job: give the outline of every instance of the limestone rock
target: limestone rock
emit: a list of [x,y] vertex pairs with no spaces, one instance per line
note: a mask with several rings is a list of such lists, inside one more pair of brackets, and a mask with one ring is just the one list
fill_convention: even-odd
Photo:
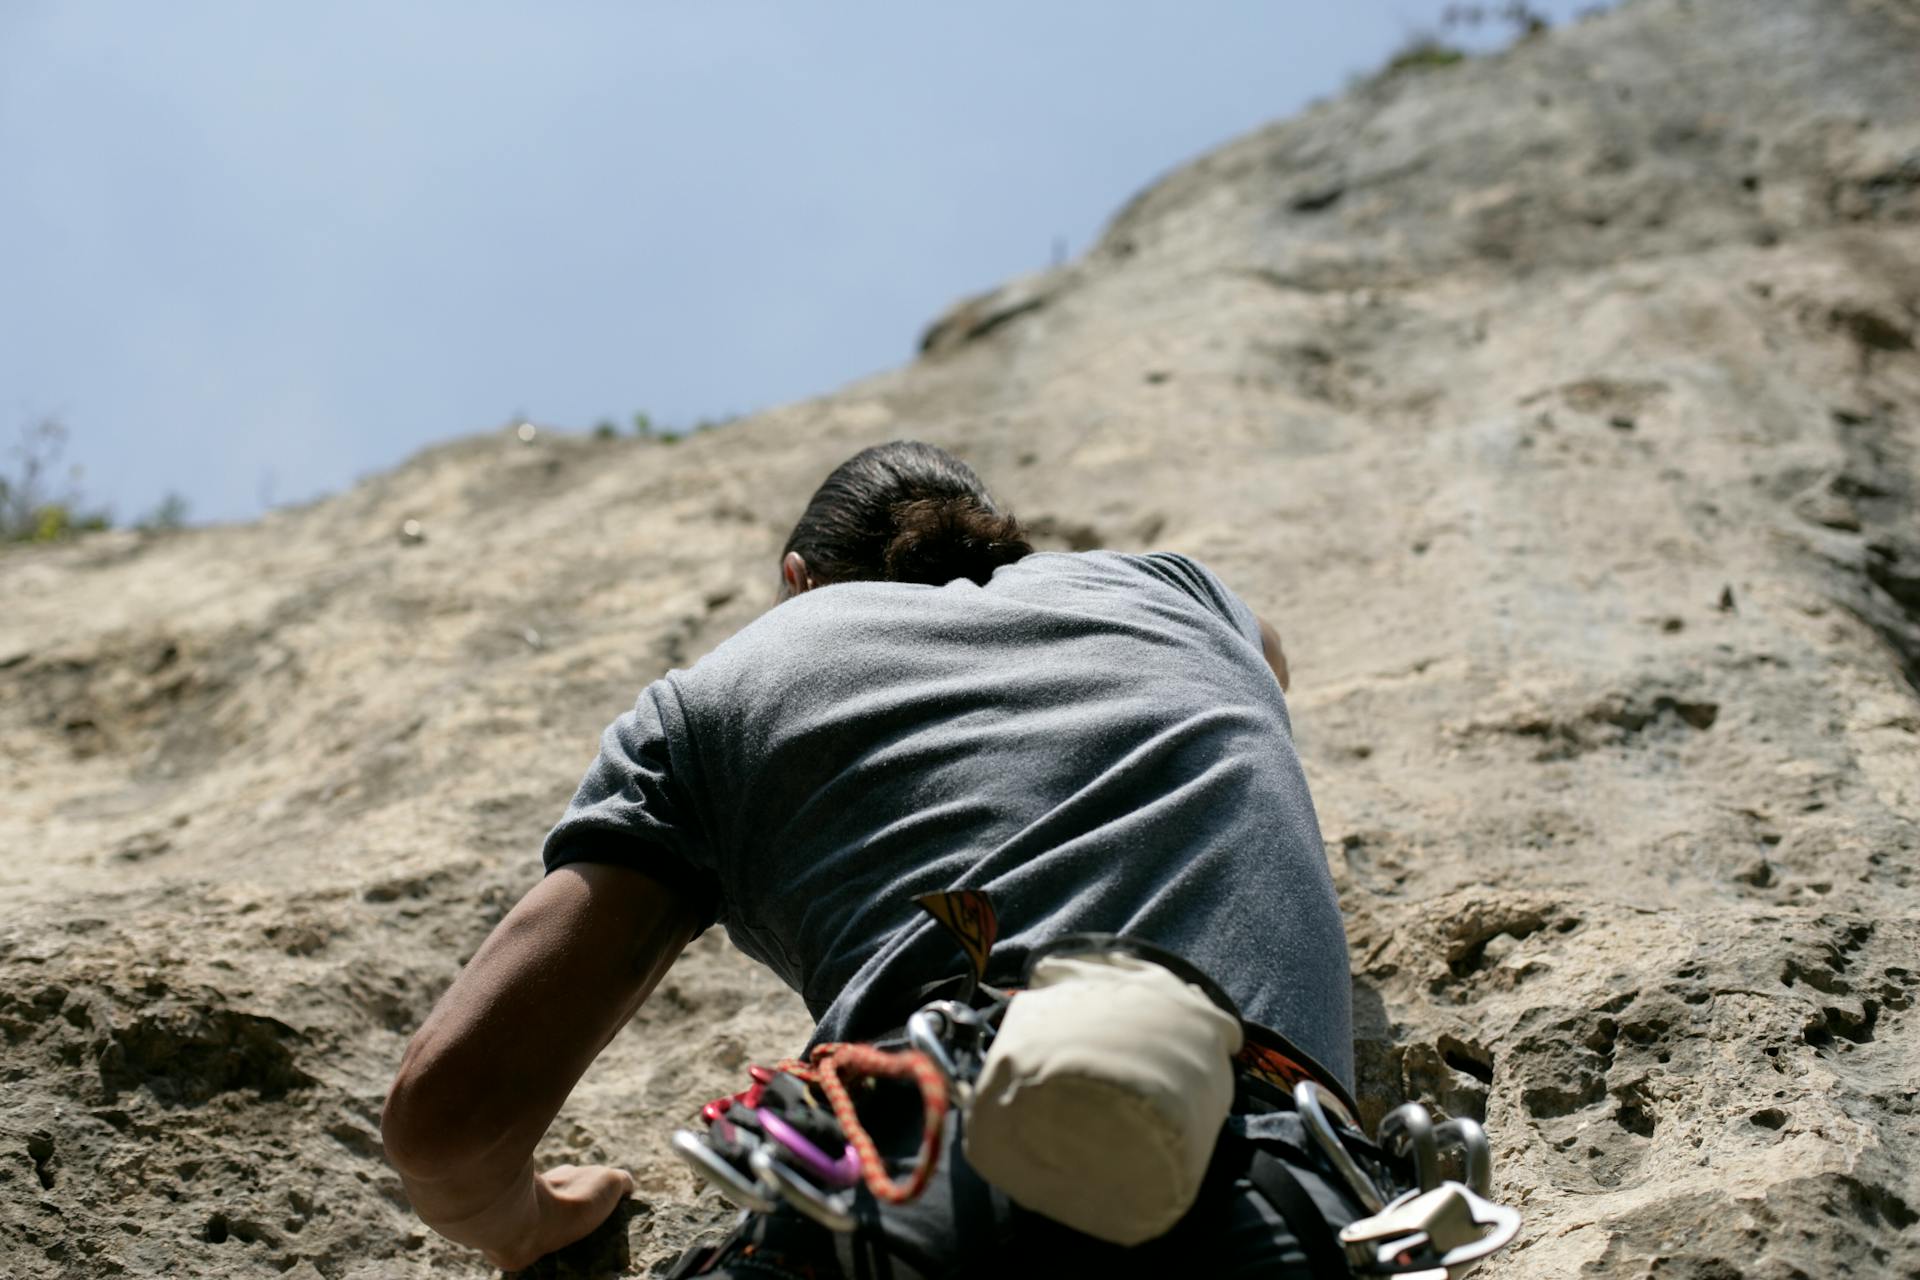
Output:
[[[675,444],[502,434],[441,446],[338,497],[243,525],[159,537],[121,532],[0,558],[0,1072],[0,1252],[10,1276],[483,1276],[485,1268],[417,1223],[379,1152],[378,1104],[408,1031],[538,869],[536,850],[610,719],[665,667],[692,661],[771,602],[778,546],[811,486],[859,445],[910,434],[970,458],[1052,546],[1171,546],[1203,557],[1285,633],[1296,677],[1292,713],[1350,927],[1366,1111],[1412,1096],[1486,1121],[1525,1236],[1486,1276],[1876,1276],[1919,1272],[1920,924],[1920,353],[1920,7],[1911,0],[1644,0],[1488,59],[1384,79],[1225,146],[1142,192],[1085,259],[966,304],[932,329],[914,365]],[[639,1194],[599,1238],[529,1274],[644,1273],[728,1216],[666,1153],[669,1128],[806,1033],[799,1002],[713,935],[700,940],[581,1086],[541,1153],[635,1167]]]

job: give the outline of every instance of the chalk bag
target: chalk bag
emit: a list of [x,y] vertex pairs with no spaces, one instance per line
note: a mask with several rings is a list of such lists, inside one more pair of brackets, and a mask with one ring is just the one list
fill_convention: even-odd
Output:
[[1242,1046],[1241,1024],[1198,987],[1139,954],[1117,950],[1042,956],[1033,967],[1026,988],[1013,996],[983,1064],[965,1123],[965,1152],[974,1168],[1018,1204],[1096,1238],[1123,1245],[1134,1245],[1168,1231],[1195,1203],[1234,1096],[1233,1055]]

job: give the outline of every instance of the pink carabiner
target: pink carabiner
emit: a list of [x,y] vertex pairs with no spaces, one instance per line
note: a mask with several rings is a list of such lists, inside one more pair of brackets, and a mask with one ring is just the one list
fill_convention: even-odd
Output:
[[760,1108],[755,1113],[765,1133],[797,1161],[804,1171],[825,1187],[835,1190],[853,1186],[861,1177],[858,1154],[851,1144],[846,1145],[839,1157],[829,1157],[813,1142],[773,1111]]

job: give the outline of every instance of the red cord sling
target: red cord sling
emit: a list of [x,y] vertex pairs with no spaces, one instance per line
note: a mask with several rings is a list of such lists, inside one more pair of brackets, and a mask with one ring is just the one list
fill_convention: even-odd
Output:
[[[951,1106],[947,1083],[927,1055],[915,1050],[886,1051],[869,1044],[833,1043],[816,1046],[806,1062],[787,1060],[776,1067],[822,1091],[848,1142],[856,1152],[865,1184],[876,1199],[892,1205],[915,1200],[924,1190],[937,1165],[945,1116]],[[917,1083],[922,1097],[924,1126],[920,1154],[912,1171],[904,1181],[892,1181],[874,1141],[860,1121],[848,1084],[850,1080],[911,1077]]]

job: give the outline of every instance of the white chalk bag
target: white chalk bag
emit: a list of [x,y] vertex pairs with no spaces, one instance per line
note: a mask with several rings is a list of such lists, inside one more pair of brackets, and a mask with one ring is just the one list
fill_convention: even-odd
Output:
[[1077,935],[1042,948],[1029,960],[1027,986],[1012,998],[984,1061],[965,1120],[964,1150],[971,1166],[1018,1204],[1099,1239],[1130,1246],[1165,1233],[1187,1212],[1197,1198],[1234,1095],[1233,1056],[1243,1044],[1241,1021],[1231,1002],[1214,984],[1179,960],[1133,941],[1104,935]]

